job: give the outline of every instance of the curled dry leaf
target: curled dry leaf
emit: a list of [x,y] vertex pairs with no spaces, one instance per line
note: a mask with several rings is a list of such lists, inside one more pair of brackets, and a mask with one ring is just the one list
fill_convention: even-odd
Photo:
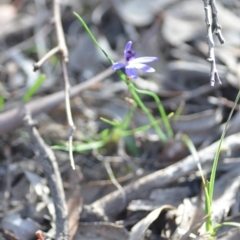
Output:
[[165,205],[161,207],[154,210],[136,224],[135,224],[131,230],[130,236],[130,240],[136,240],[136,239],[140,240],[144,240],[146,232],[151,224],[157,219],[161,212],[165,210],[165,211],[174,209],[174,207],[170,205]]

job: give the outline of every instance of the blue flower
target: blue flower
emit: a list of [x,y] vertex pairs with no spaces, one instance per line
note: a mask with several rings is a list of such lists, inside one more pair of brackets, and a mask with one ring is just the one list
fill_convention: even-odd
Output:
[[118,62],[113,64],[112,67],[113,70],[117,70],[123,68],[125,68],[126,75],[130,78],[137,79],[138,76],[137,73],[136,69],[139,69],[143,71],[144,72],[155,72],[155,69],[143,63],[153,62],[159,59],[156,57],[143,57],[135,58],[136,56],[136,52],[132,50],[131,51],[132,43],[130,40],[126,45],[125,48],[124,53],[124,57],[125,63]]

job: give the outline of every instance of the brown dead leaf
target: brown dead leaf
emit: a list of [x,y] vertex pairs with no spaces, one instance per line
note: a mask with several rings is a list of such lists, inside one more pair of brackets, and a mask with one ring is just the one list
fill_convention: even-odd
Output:
[[68,212],[69,229],[70,233],[70,239],[73,239],[77,231],[78,227],[78,223],[81,211],[82,211],[83,200],[82,199],[79,191],[73,191],[72,195],[70,197],[67,202]]
[[131,230],[130,236],[130,240],[134,240],[138,239],[139,240],[143,240],[145,239],[145,235],[148,228],[158,217],[163,210],[169,210],[174,209],[174,207],[170,205],[165,205],[161,207],[154,210],[150,213],[144,218],[141,220],[135,225],[133,227]]

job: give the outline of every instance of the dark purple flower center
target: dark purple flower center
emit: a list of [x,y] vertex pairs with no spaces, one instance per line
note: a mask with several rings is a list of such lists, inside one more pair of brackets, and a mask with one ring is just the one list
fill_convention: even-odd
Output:
[[131,50],[127,51],[127,52],[125,56],[125,59],[127,62],[131,60],[131,59],[136,57],[136,52]]

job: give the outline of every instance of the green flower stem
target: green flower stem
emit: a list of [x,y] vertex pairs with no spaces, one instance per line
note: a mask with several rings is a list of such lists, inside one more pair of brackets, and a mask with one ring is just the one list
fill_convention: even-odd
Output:
[[[205,179],[201,165],[198,153],[193,143],[189,137],[187,135],[183,134],[181,137],[182,140],[186,145],[193,156],[193,157],[197,164],[198,170],[199,170],[203,185],[205,196],[205,211],[206,215],[210,216],[211,214],[211,202],[209,196],[209,190],[208,186],[209,184]],[[212,222],[209,216],[206,221],[206,225],[208,229],[212,229]]]
[[79,15],[75,12],[72,13],[78,18],[78,19],[81,23],[91,38],[92,40],[96,45],[104,54],[110,63],[113,64],[114,62],[108,55],[100,45],[94,36],[91,31],[88,27],[84,20],[82,19],[80,15]]
[[138,89],[135,86],[135,91],[142,94],[149,95],[153,97],[158,107],[160,114],[162,118],[163,123],[166,129],[168,136],[168,137],[172,138],[173,136],[174,135],[171,127],[167,116],[164,108],[158,96],[154,93],[146,90],[142,90]]
[[153,116],[148,109],[143,103],[141,99],[139,97],[136,91],[136,89],[132,83],[130,82],[128,86],[131,93],[134,99],[142,110],[148,117],[155,130],[159,136],[160,139],[164,142],[168,141],[167,140],[166,136],[160,128],[158,124]]
[[130,125],[135,112],[137,106],[135,102],[134,104],[131,108],[125,119],[123,121],[121,125],[121,130],[123,131],[127,129]]

